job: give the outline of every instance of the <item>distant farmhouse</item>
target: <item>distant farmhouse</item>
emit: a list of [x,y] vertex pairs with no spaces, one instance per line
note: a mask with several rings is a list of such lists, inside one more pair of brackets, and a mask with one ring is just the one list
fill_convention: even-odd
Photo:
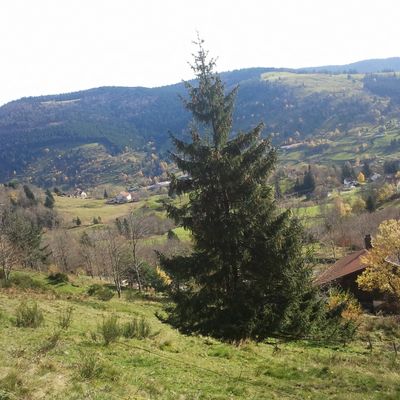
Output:
[[147,186],[142,188],[135,186],[130,187],[127,191],[123,191],[113,198],[108,199],[106,202],[108,204],[123,204],[131,202],[135,202],[139,201],[139,191],[142,189],[152,191],[163,188],[168,188],[170,184],[170,181],[165,181],[161,182],[158,182],[152,185]]
[[129,192],[123,191],[124,192],[120,192],[116,197],[117,203],[124,203],[131,202],[132,198],[132,196]]
[[139,201],[138,195],[136,193],[132,193],[127,191],[123,191],[113,198],[107,200],[105,204],[123,204],[132,202]]
[[69,197],[77,198],[86,199],[88,198],[88,194],[86,192],[79,188],[76,188],[73,193],[72,196],[70,194]]

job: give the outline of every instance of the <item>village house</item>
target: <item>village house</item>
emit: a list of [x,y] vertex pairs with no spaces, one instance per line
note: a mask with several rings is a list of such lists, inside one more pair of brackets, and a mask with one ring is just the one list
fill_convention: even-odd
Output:
[[116,196],[107,200],[105,204],[123,204],[131,202],[136,202],[140,200],[139,194],[137,193],[131,193],[127,191],[122,191]]
[[131,193],[125,191],[121,191],[115,198],[117,203],[126,203],[132,201],[132,198]]
[[88,198],[88,194],[86,192],[79,188],[76,188],[73,193],[72,197],[77,198],[85,199]]
[[367,292],[362,290],[358,287],[357,280],[358,276],[360,276],[366,268],[362,261],[362,257],[367,254],[368,250],[372,248],[371,239],[371,235],[366,235],[365,240],[365,248],[350,254],[340,259],[324,272],[317,277],[315,281],[315,284],[321,287],[326,288],[333,286],[337,286],[353,294],[354,296],[360,303],[364,309],[371,311],[375,310],[384,303],[382,294],[375,292]]
[[345,188],[348,189],[352,189],[358,186],[359,186],[359,184],[356,180],[349,178],[345,178],[343,182]]

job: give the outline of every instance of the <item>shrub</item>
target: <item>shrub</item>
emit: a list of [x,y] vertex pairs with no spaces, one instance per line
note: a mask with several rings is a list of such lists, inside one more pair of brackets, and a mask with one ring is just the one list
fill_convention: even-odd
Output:
[[104,287],[102,285],[98,284],[93,284],[88,288],[87,292],[89,296],[95,296],[99,290],[100,290]]
[[67,275],[63,273],[59,272],[55,273],[51,273],[47,278],[51,284],[60,284],[69,282],[69,279]]
[[121,330],[121,334],[126,338],[135,338],[142,339],[151,336],[151,329],[149,324],[147,320],[143,317],[141,319],[135,318],[129,322],[122,325]]
[[345,343],[352,340],[354,337],[360,324],[360,318],[362,314],[361,308],[357,300],[349,293],[337,288],[332,288],[329,292],[326,301],[326,314],[323,319],[315,326],[319,327],[316,331],[312,332],[312,336],[326,341],[341,342]]
[[82,354],[81,358],[81,362],[79,363],[77,368],[79,376],[84,379],[90,379],[94,378],[99,377],[102,371],[102,367],[98,359],[95,354],[91,353]]
[[111,315],[110,317],[104,318],[102,323],[99,327],[99,331],[102,336],[104,340],[105,345],[107,345],[115,341],[120,337],[121,331],[120,327],[118,323],[118,317],[115,315]]
[[97,293],[97,298],[100,300],[105,301],[109,301],[114,296],[114,292],[110,289],[106,287],[103,287],[103,289]]
[[92,284],[89,288],[87,292],[89,296],[94,296],[103,301],[108,301],[114,296],[114,292],[110,289],[109,288],[102,285],[96,284]]
[[44,320],[42,311],[38,308],[37,303],[33,303],[30,305],[25,302],[21,302],[16,311],[16,319],[15,323],[17,327],[24,327],[37,328],[42,324]]
[[329,311],[338,307],[342,304],[343,308],[341,313],[341,317],[345,320],[355,322],[359,320],[362,314],[362,310],[360,305],[358,301],[349,293],[336,288],[334,288],[329,291],[328,304],[327,304]]
[[26,274],[15,274],[10,277],[9,281],[12,286],[16,286],[22,289],[44,290],[46,290],[46,287],[44,283],[40,281],[34,279],[30,276]]
[[63,310],[61,312],[58,318],[58,324],[61,329],[65,329],[66,330],[70,327],[72,320],[73,307],[70,306]]

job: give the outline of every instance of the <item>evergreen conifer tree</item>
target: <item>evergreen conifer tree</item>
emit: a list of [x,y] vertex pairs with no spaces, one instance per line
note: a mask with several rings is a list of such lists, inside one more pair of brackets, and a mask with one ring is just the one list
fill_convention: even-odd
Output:
[[353,179],[355,178],[355,174],[352,165],[349,163],[351,162],[346,162],[342,167],[342,175],[341,173],[342,181],[343,181],[346,179]]
[[261,340],[274,333],[296,335],[301,335],[311,330],[312,321],[322,308],[311,282],[311,272],[302,251],[302,228],[289,210],[282,212],[277,209],[274,197],[274,189],[266,182],[276,163],[276,152],[269,140],[261,138],[263,124],[261,123],[248,132],[240,132],[231,138],[233,106],[237,88],[226,94],[223,84],[218,74],[214,73],[214,60],[208,61],[207,54],[199,40],[199,49],[192,67],[196,75],[196,86],[186,82],[189,96],[183,103],[195,118],[191,131],[191,141],[186,142],[171,136],[176,150],[171,156],[177,165],[188,177],[183,180],[171,175],[170,195],[188,194],[189,201],[182,206],[167,205],[168,215],[193,234],[194,248],[192,254],[185,256],[160,257],[162,266],[173,279],[172,296],[176,304],[170,311],[170,321],[184,331],[196,332],[231,340],[250,338]]
[[312,193],[315,189],[316,185],[315,178],[310,165],[309,164],[308,170],[305,172],[303,185],[303,189],[305,193]]
[[363,166],[362,171],[365,177],[365,178],[369,178],[372,174],[372,173],[369,163],[366,161],[365,161]]
[[376,199],[374,195],[370,195],[367,197],[366,204],[366,210],[371,213],[375,211],[377,207],[376,200]]
[[44,201],[44,206],[50,209],[54,208],[54,200],[53,196],[46,195],[45,202]]
[[32,191],[29,187],[28,185],[23,185],[23,188],[26,198],[34,204],[36,200],[34,195]]
[[45,193],[47,197],[48,196],[54,203],[54,197],[49,189],[47,189]]

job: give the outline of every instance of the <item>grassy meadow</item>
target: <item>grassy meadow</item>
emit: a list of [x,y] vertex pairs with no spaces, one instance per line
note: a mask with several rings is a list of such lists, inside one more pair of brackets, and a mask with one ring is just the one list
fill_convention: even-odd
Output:
[[154,195],[146,199],[136,202],[121,204],[106,204],[106,201],[102,199],[95,199],[89,198],[85,199],[55,196],[55,207],[59,214],[67,221],[71,220],[77,217],[81,219],[83,225],[91,224],[94,218],[100,217],[103,223],[108,223],[112,222],[117,218],[125,216],[130,212],[142,208],[164,214],[163,210],[162,200],[167,196],[163,195]]
[[[183,335],[157,318],[168,299],[152,295],[144,296],[134,292],[125,291],[121,300],[115,297],[106,302],[87,295],[87,289],[93,281],[85,277],[70,277],[70,282],[53,285],[41,273],[15,273],[18,278],[11,287],[0,289],[0,399],[7,399],[245,399],[400,399],[400,382],[399,361],[393,347],[400,342],[400,333],[397,321],[366,317],[357,340],[352,343],[325,345],[307,342],[281,342],[272,339],[266,343],[246,342],[236,346],[207,337]],[[116,316],[120,325],[137,318],[143,318],[151,329],[146,338],[120,338],[106,346],[101,331],[102,323],[112,316]],[[22,301],[36,302],[45,320],[38,328],[18,327],[16,321],[17,310]],[[68,328],[61,329],[60,321],[70,307],[72,307],[72,317]]]

